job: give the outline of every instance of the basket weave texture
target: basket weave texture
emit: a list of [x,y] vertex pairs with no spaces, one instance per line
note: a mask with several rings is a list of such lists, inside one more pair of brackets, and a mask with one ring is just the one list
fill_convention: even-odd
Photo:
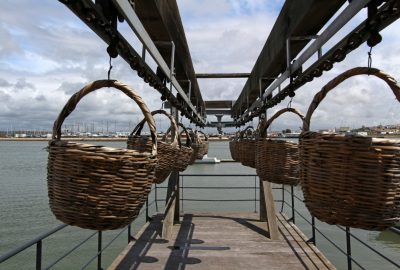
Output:
[[306,206],[315,217],[330,224],[336,224],[370,230],[383,230],[396,224],[400,219],[400,141],[357,136],[346,136],[334,134],[321,134],[309,131],[310,120],[314,111],[329,91],[348,78],[363,74],[375,76],[385,81],[400,102],[400,87],[393,78],[378,69],[359,67],[347,71],[332,80],[316,94],[308,110],[304,123],[300,141],[301,173],[301,182]]
[[[159,184],[165,181],[172,171],[179,169],[181,167],[177,167],[176,159],[180,154],[180,152],[178,140],[177,125],[175,120],[170,114],[163,110],[156,110],[152,112],[151,111],[151,115],[162,114],[168,117],[170,121],[172,134],[171,143],[167,143],[167,136],[164,136],[160,139],[158,139],[157,148],[157,153],[158,163],[156,169],[156,178],[155,183]],[[146,122],[144,118],[135,128],[132,132],[128,138],[127,145],[128,150],[134,147],[138,147],[142,149],[147,149],[151,147],[152,141],[151,137],[147,136],[142,136],[141,132]]]
[[236,149],[239,161],[245,166],[249,166],[250,167],[255,168],[255,153],[256,143],[254,135],[254,129],[252,126],[248,126],[241,132],[239,140],[238,140],[236,145],[237,145]]
[[[191,147],[192,142],[191,141],[189,132],[183,124],[179,122],[177,125],[182,128],[182,131],[178,133],[178,139],[180,150],[178,154],[175,158],[175,163],[174,165],[178,171],[184,171],[187,167],[187,166],[193,164],[189,162],[191,162],[194,150]],[[185,133],[185,145],[182,144],[182,134]],[[170,127],[167,131],[165,136],[166,136],[170,133],[171,129]]]
[[287,112],[291,112],[299,116],[303,122],[304,116],[298,110],[291,108],[285,108],[279,111],[261,126],[260,133],[260,139],[256,141],[256,149],[255,153],[256,159],[256,168],[257,174],[262,181],[267,181],[278,184],[293,185],[297,185],[299,182],[299,175],[300,171],[299,164],[299,153],[298,144],[293,142],[281,140],[276,140],[267,138],[266,133],[267,130],[273,121],[281,115]]
[[[129,87],[121,82],[109,80],[101,80],[90,83],[70,98],[56,120],[53,127],[53,137],[48,146],[49,153],[47,170],[48,174],[47,178],[49,202],[50,208],[56,218],[67,224],[94,230],[106,230],[122,228],[134,220],[145,201],[155,178],[155,170],[157,163],[157,147],[155,125],[154,120],[142,99]],[[65,141],[61,141],[61,127],[65,119],[75,108],[78,102],[86,95],[103,87],[112,87],[121,91],[136,102],[142,111],[150,128],[152,140],[152,146],[147,151],[122,149]]]
[[238,131],[235,136],[229,141],[229,147],[232,159],[235,161],[239,161],[237,149],[237,146],[236,146],[238,138],[240,134]]
[[[192,144],[191,146],[194,152],[195,154],[196,152],[196,159],[202,160],[205,154],[206,155],[208,152],[208,138],[205,134],[200,131],[192,131],[191,134]],[[203,140],[201,137],[199,134],[202,134],[203,136]]]

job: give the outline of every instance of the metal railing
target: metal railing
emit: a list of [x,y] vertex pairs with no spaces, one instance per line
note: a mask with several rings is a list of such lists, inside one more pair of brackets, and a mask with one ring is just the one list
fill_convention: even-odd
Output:
[[[249,202],[254,201],[254,212],[257,212],[257,203],[259,200],[257,197],[257,192],[260,188],[257,184],[258,175],[254,174],[180,174],[181,182],[180,186],[181,196],[180,201],[182,211],[184,206],[183,201],[208,202]],[[352,270],[353,264],[357,265],[361,269],[367,269],[357,260],[352,255],[351,244],[352,238],[367,248],[373,253],[381,258],[391,265],[400,269],[400,264],[387,256],[358,237],[351,232],[349,227],[344,227],[336,225],[330,225],[336,227],[345,233],[346,243],[346,249],[341,248],[337,242],[326,235],[323,231],[324,230],[317,227],[314,216],[309,219],[305,217],[305,213],[300,212],[296,207],[295,200],[300,201],[303,205],[303,199],[296,195],[293,186],[286,186],[282,185],[279,187],[275,186],[271,189],[276,190],[281,190],[282,199],[273,201],[280,204],[280,211],[282,214],[285,205],[289,207],[291,215],[288,220],[289,222],[296,223],[296,216],[301,217],[305,222],[311,226],[311,238],[306,241],[317,246],[316,237],[317,233],[333,246],[337,251],[345,256],[348,270]],[[185,176],[186,177],[213,177],[217,178],[224,177],[241,177],[254,178],[254,185],[250,186],[239,186],[235,187],[229,186],[183,186]],[[210,199],[188,198],[184,197],[184,189],[213,190],[249,190],[254,189],[254,198],[239,199],[237,198],[227,199]],[[398,229],[394,228],[391,230],[395,233],[400,234]],[[285,193],[289,194],[289,203],[286,199]],[[163,189],[167,187],[155,187]]]
[[[180,177],[180,198],[181,208],[183,211],[184,201],[193,202],[254,202],[254,212],[257,212],[257,208],[259,200],[257,194],[259,190],[258,177],[256,174],[181,174]],[[289,187],[281,185],[280,187],[274,186],[273,189],[282,191],[282,198],[274,201],[280,204],[280,212],[283,212],[285,205],[289,207],[292,216],[287,220],[295,225],[296,217],[302,218],[307,224],[311,226],[311,237],[307,242],[317,245],[316,234],[322,237],[335,248],[340,253],[344,255],[347,261],[347,269],[351,270],[353,265],[357,265],[360,269],[366,269],[361,263],[352,256],[351,243],[352,239],[360,243],[376,255],[380,257],[393,266],[400,268],[400,264],[387,256],[364,241],[351,232],[350,228],[334,225],[340,230],[344,232],[346,237],[346,249],[344,249],[335,241],[326,235],[321,228],[317,227],[314,217],[309,218],[305,217],[306,212],[300,212],[296,207],[296,201],[303,203],[303,199],[295,194],[293,186]],[[60,262],[97,235],[97,251],[80,269],[85,269],[97,259],[97,269],[102,270],[102,255],[107,248],[127,230],[128,242],[134,240],[131,230],[131,224],[124,228],[105,245],[103,246],[103,232],[94,232],[45,267],[42,267],[42,246],[45,239],[70,226],[64,224],[42,234],[28,242],[8,252],[0,257],[0,264],[28,249],[36,246],[36,269],[51,269]],[[207,186],[203,185],[189,186],[183,186],[185,177],[213,177],[217,178],[224,177],[229,177],[234,178],[241,177],[254,178],[254,185],[228,186]],[[199,190],[254,190],[254,197],[242,199],[243,198],[215,199],[186,198],[184,191],[192,189]],[[149,221],[149,210],[152,205],[155,205],[155,212],[158,212],[158,201],[166,202],[158,197],[158,189],[165,189],[168,187],[156,185],[150,190],[155,193],[152,201],[147,200],[145,205],[138,216],[145,214],[146,221]],[[289,203],[286,198],[285,194],[289,194]],[[400,233],[395,229],[392,231],[398,234]]]
[[[42,262],[43,256],[42,252],[43,248],[43,241],[53,235],[71,226],[66,224],[62,224],[44,233],[8,252],[0,256],[0,269],[2,263],[18,255],[24,251],[35,246],[36,246],[36,258],[35,256],[36,265],[35,269],[40,270],[44,269],[46,270],[51,269],[57,265],[75,251],[97,235],[97,251],[94,256],[89,258],[80,269],[82,270],[87,269],[97,258],[97,270],[103,270],[102,265],[102,256],[105,250],[120,237],[123,233],[127,231],[127,235],[128,243],[134,239],[131,227],[133,222],[118,232],[107,244],[103,245],[103,232],[99,231],[95,231],[88,236],[45,267],[42,266]],[[146,213],[145,219],[147,223],[149,219],[149,208],[156,203],[155,199],[149,203],[148,198],[145,205],[138,214],[139,217]],[[153,187],[151,191],[155,191],[156,187]]]

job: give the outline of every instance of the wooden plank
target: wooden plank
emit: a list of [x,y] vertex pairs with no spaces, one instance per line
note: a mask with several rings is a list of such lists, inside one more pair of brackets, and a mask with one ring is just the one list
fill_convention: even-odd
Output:
[[265,199],[265,206],[270,237],[272,240],[276,240],[280,239],[280,235],[277,222],[275,206],[274,198],[273,196],[271,183],[267,181],[261,181]]
[[[251,74],[233,108],[235,114],[245,110],[247,106],[247,96],[250,104],[254,102],[259,95],[259,78],[274,78],[286,70],[286,39],[291,36],[308,36],[317,34],[328,21],[339,9],[346,1],[344,0],[287,0],[284,5],[258,58],[252,70]],[[291,57],[292,59],[306,46],[309,41],[293,41],[291,44]],[[262,83],[264,89],[273,81],[271,80],[263,80]]]
[[151,224],[147,225],[135,242],[131,242],[108,270],[117,269],[201,269],[214,270],[227,269],[231,270],[250,269],[335,269],[317,249],[313,249],[312,245],[305,243],[302,239],[295,226],[288,224],[284,218],[280,218],[281,223],[280,228],[285,237],[280,240],[270,240],[267,236],[267,224],[257,220],[257,213],[202,213],[191,214],[187,213],[182,216],[182,223],[173,227],[172,238],[166,241],[159,238],[159,229],[163,218],[158,215],[154,216]]
[[163,222],[162,231],[162,238],[167,239],[171,239],[173,232],[173,228],[174,224],[179,223],[179,189],[178,185],[179,179],[179,172],[172,172],[169,178],[168,182],[168,186],[166,198],[166,205]]

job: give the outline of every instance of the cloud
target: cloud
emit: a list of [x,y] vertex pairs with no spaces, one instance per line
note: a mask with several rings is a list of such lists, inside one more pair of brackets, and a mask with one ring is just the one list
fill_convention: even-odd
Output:
[[[11,127],[50,129],[55,119],[70,96],[89,82],[107,77],[108,59],[106,44],[83,23],[67,8],[58,1],[44,0],[39,5],[33,1],[17,0],[13,1],[0,1],[0,62],[0,130]],[[179,7],[196,73],[231,72],[250,72],[263,46],[284,2],[283,0],[204,0],[200,6],[198,0],[178,0]],[[399,107],[392,94],[384,84],[375,78],[361,77],[351,79],[341,85],[325,98],[312,117],[312,129],[345,125],[350,126],[373,125],[381,123],[398,123]],[[81,101],[74,112],[66,119],[65,124],[71,126],[80,123],[80,127],[93,123],[104,129],[108,123],[129,131],[142,117],[140,110],[130,99],[114,90],[104,89],[90,94]],[[333,69],[297,91],[292,105],[305,113],[313,97],[328,81],[349,68],[366,65],[368,47],[364,44]],[[398,21],[382,32],[383,42],[373,49],[373,66],[379,68],[400,79],[400,55]],[[151,110],[158,109],[162,106],[159,93],[143,82],[119,56],[113,60],[112,79],[117,79],[132,85]],[[246,79],[226,79],[206,80],[202,79],[199,84],[205,100],[235,100],[245,84]],[[275,120],[273,127],[279,130],[286,128],[299,129],[299,119],[290,115]],[[125,23],[120,28],[137,49],[142,49]],[[348,26],[342,29],[339,35],[343,36],[366,16],[363,12]],[[288,104],[288,98],[274,108],[267,111],[269,115]],[[323,47],[324,52],[334,45],[336,39]],[[208,121],[214,121],[215,117],[210,116]]]

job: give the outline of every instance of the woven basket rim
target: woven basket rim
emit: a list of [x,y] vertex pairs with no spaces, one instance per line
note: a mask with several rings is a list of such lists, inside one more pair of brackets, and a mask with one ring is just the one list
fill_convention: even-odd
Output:
[[105,152],[122,152],[131,154],[137,156],[152,157],[156,157],[157,155],[158,154],[153,154],[149,152],[140,152],[136,150],[132,149],[114,147],[104,146],[79,142],[66,140],[53,139],[49,141],[49,147],[53,146],[64,147],[69,146],[73,146],[80,147],[84,152],[85,148],[88,148],[93,148],[92,147]]

